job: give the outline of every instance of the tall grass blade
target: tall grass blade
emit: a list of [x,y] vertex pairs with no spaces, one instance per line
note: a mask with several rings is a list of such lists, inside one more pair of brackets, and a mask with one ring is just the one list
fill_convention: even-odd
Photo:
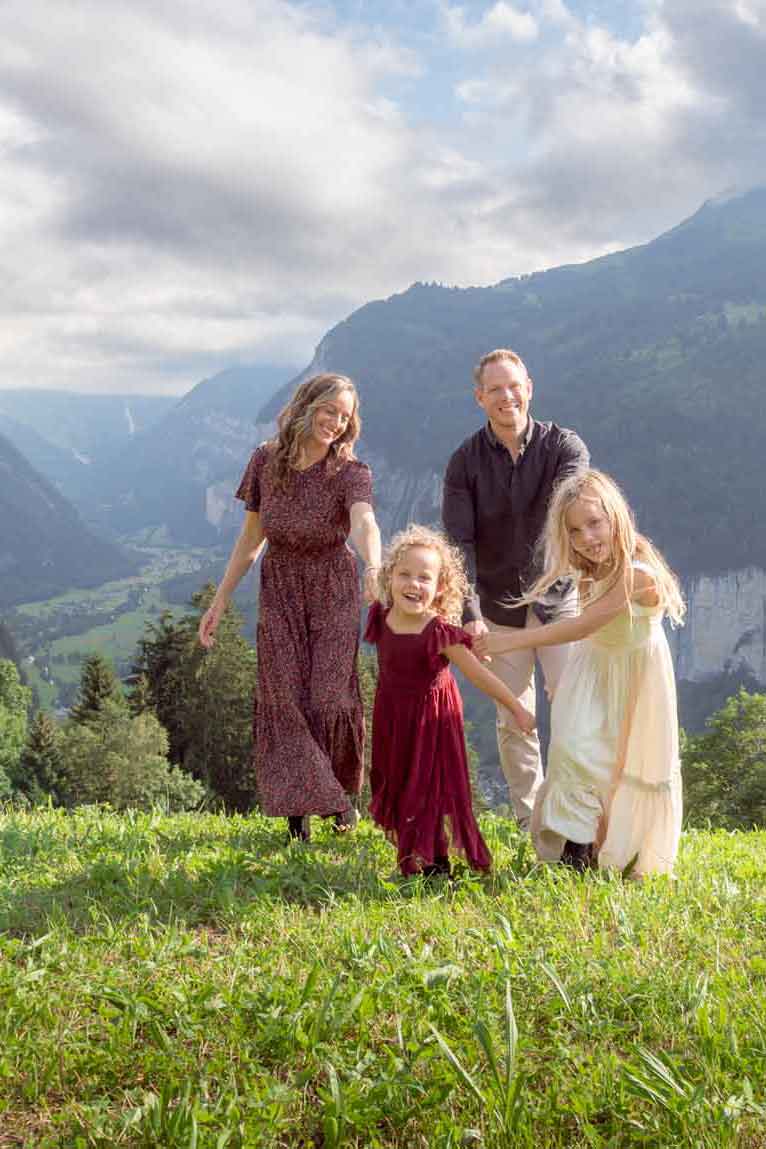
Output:
[[468,1071],[464,1067],[439,1031],[429,1022],[429,1027],[437,1041],[444,1055],[466,1085],[485,1108],[487,1103],[483,1094]]

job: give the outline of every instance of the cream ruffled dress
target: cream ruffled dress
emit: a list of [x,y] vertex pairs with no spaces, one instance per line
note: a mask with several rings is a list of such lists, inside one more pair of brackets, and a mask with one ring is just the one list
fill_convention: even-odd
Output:
[[[682,817],[682,792],[678,744],[677,704],[674,673],[660,608],[634,605],[581,643],[574,644],[554,697],[551,716],[551,739],[546,777],[537,795],[530,830],[539,857],[550,862],[560,859],[566,841],[600,844],[598,866],[624,869],[633,861],[632,876],[672,871],[678,847]],[[652,570],[637,562],[636,569]]]

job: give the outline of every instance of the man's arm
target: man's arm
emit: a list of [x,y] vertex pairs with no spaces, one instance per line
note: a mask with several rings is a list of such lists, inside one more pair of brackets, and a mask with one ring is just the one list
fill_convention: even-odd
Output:
[[[452,456],[447,467],[443,484],[442,517],[445,532],[462,553],[467,577],[472,587],[476,586],[475,508],[473,494],[466,472],[464,451],[460,448]],[[463,621],[466,626],[482,622],[478,596],[474,591],[464,604]]]
[[560,444],[558,464],[556,470],[556,483],[571,475],[576,474],[588,469],[590,462],[589,450],[582,439],[573,431],[563,428]]

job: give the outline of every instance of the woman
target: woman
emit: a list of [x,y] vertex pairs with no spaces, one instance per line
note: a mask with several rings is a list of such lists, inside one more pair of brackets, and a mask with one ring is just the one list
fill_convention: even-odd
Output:
[[291,837],[309,838],[309,815],[334,816],[338,830],[351,829],[357,820],[353,800],[361,787],[363,755],[363,711],[356,670],[360,608],[356,563],[346,541],[349,536],[365,563],[365,597],[372,602],[380,563],[380,537],[371,504],[370,468],[354,459],[353,449],[360,431],[358,395],[351,380],[342,375],[320,374],[301,384],[278,418],[278,434],[253,453],[236,494],[246,505],[245,521],[211,606],[200,621],[199,640],[207,648],[214,642],[215,630],[236,586],[268,542],[262,565],[257,638],[258,684],[254,712],[253,767],[261,808],[268,815],[286,815]]

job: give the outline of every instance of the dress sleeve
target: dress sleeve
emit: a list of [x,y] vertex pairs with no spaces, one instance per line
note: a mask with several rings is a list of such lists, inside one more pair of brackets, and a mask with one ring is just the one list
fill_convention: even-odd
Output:
[[368,612],[367,621],[363,637],[364,641],[374,645],[378,643],[381,635],[381,631],[385,614],[384,608],[379,601],[375,601],[371,605]]
[[428,638],[428,654],[435,658],[443,652],[446,647],[461,644],[465,646],[470,650],[473,644],[473,638],[462,627],[453,625],[438,620],[431,626]]
[[235,494],[235,498],[242,500],[248,511],[256,512],[260,509],[261,499],[261,480],[263,468],[267,458],[267,444],[261,444],[252,455],[247,465]]
[[344,504],[347,511],[353,504],[361,502],[372,504],[372,475],[370,469],[366,464],[355,460],[348,462],[344,470]]

